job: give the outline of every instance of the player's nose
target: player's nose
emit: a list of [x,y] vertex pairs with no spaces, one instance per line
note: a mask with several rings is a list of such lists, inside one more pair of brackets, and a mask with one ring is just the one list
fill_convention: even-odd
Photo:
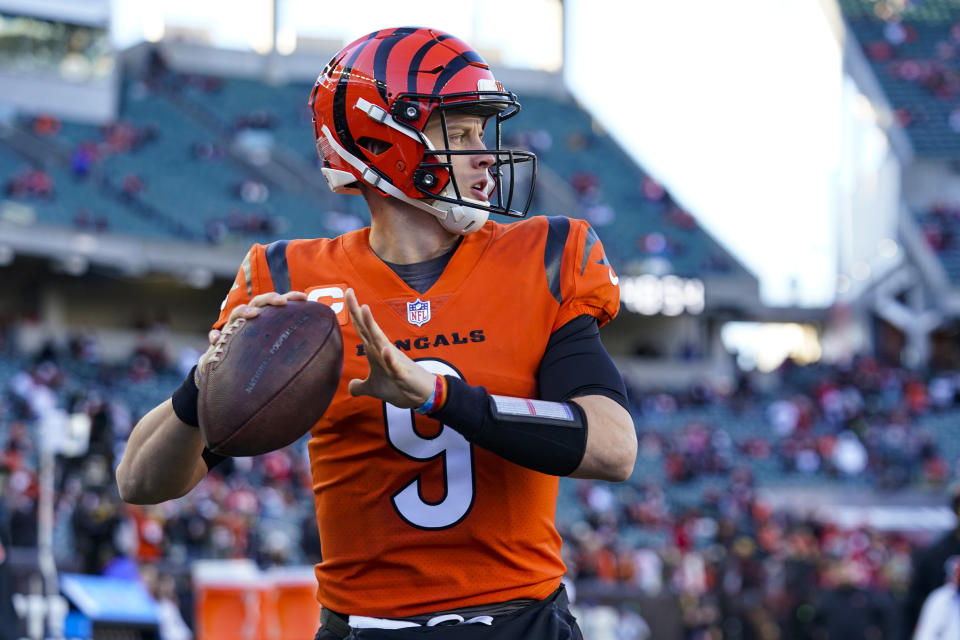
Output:
[[[474,168],[481,169],[489,169],[495,162],[495,158],[493,154],[489,153],[477,153],[470,156],[472,160],[471,164]],[[485,148],[482,145],[481,148]]]
[[[471,156],[471,164],[473,168],[483,169],[487,169],[495,163],[495,158],[493,154],[489,153],[476,153]],[[482,130],[479,132],[475,132],[472,136],[473,138],[471,148],[485,151],[487,147],[483,138]]]

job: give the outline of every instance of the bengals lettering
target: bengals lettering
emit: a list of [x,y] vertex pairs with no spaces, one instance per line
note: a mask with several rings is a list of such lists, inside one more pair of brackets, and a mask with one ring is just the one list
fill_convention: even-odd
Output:
[[[482,329],[471,330],[467,336],[463,336],[458,332],[453,332],[450,334],[438,334],[433,337],[425,336],[397,340],[393,341],[397,348],[408,352],[414,349],[420,350],[439,347],[484,342],[486,338]],[[356,356],[365,356],[365,351],[362,343],[356,345]]]

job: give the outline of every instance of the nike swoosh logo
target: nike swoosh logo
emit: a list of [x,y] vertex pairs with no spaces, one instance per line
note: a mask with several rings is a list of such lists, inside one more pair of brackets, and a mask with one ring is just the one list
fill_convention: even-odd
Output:
[[619,277],[614,275],[612,268],[608,269],[608,273],[610,281],[614,286],[617,286],[619,282]]

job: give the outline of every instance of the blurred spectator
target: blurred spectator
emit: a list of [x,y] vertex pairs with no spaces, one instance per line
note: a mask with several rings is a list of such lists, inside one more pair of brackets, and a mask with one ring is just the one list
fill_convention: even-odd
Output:
[[658,202],[664,199],[667,195],[666,189],[659,183],[649,176],[645,176],[641,182],[641,193],[646,200],[654,202]]
[[42,169],[29,169],[16,174],[13,178],[7,181],[4,188],[7,195],[14,198],[27,198],[32,197],[47,200],[53,199],[55,194],[55,185],[52,177]]
[[586,150],[590,145],[590,139],[587,134],[580,131],[572,131],[566,135],[565,143],[566,149],[571,152],[578,152]]
[[941,640],[947,638],[960,638],[960,585],[960,556],[951,556],[945,565],[946,581],[943,585],[932,591],[923,604],[916,630],[913,636],[914,640]]
[[88,492],[83,495],[73,515],[72,522],[76,553],[80,556],[82,572],[92,574],[100,574],[113,556],[113,548],[115,531],[121,520],[120,512],[122,508],[114,495],[106,487],[94,492]]
[[838,437],[832,452],[832,462],[840,472],[848,476],[857,475],[865,470],[867,463],[867,452],[857,437],[849,432],[843,432]]
[[137,151],[143,146],[159,138],[159,128],[153,123],[148,123],[141,125],[123,121],[117,121],[105,125],[102,129],[102,133],[106,152],[112,154],[123,154]]
[[960,556],[960,486],[953,492],[951,506],[957,518],[955,529],[947,533],[932,545],[916,552],[913,559],[913,572],[905,604],[903,637],[910,637],[919,617],[922,605],[931,592],[943,584],[943,571],[948,559],[954,556]]
[[87,207],[79,206],[74,215],[73,222],[75,227],[80,230],[102,232],[109,230],[109,221],[106,216],[100,215],[94,216]]
[[209,218],[206,223],[206,233],[208,241],[212,243],[222,242],[233,236],[244,238],[259,234],[275,234],[279,227],[277,218],[269,213],[253,212],[244,212],[237,210],[232,210],[224,217],[217,217]]
[[190,145],[190,154],[192,158],[203,161],[216,160],[222,159],[225,155],[224,151],[218,144],[209,142],[196,142]]
[[123,196],[129,199],[134,199],[140,196],[146,188],[146,184],[140,176],[131,172],[123,177],[121,185],[121,189]]
[[35,134],[42,136],[50,136],[57,135],[60,131],[62,127],[61,122],[55,116],[44,114],[34,118],[32,128]]
[[276,127],[277,117],[272,113],[263,109],[257,109],[236,118],[235,127],[237,130],[246,129],[272,129]]
[[863,566],[851,559],[839,559],[830,569],[829,579],[835,586],[825,593],[817,605],[813,637],[825,640],[877,640],[894,637],[895,627],[892,603],[866,586],[868,580]]
[[148,52],[147,65],[147,78],[154,83],[158,83],[167,75],[169,68],[165,59],[158,46],[152,46]]
[[627,604],[621,607],[619,620],[616,629],[616,640],[647,640],[653,636],[650,627],[634,606]]
[[147,590],[154,599],[157,605],[159,624],[159,640],[191,640],[193,636],[182,615],[175,580],[172,576],[161,574],[154,565],[144,565],[140,572],[140,578]]
[[266,202],[269,197],[269,189],[265,184],[259,181],[250,179],[244,179],[237,184],[235,188],[236,195],[245,202],[260,204]]
[[7,480],[9,475],[6,469],[0,467],[0,640],[15,640],[21,636],[17,631],[19,627],[19,620],[13,606],[13,581],[10,569],[9,549],[12,545],[9,519],[5,501]]
[[90,173],[92,166],[96,159],[96,154],[95,147],[89,143],[81,143],[74,151],[71,157],[71,171],[75,178],[86,178]]
[[578,198],[582,201],[589,200],[595,197],[598,193],[600,185],[598,177],[590,171],[578,171],[571,176],[569,182]]

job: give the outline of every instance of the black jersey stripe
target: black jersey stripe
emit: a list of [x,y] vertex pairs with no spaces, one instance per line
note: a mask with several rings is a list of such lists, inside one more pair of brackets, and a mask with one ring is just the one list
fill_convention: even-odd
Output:
[[289,269],[287,261],[286,250],[289,240],[280,240],[272,243],[267,246],[265,251],[267,263],[273,286],[273,290],[282,294],[290,291],[290,280]]
[[560,272],[564,247],[568,238],[570,226],[568,218],[560,216],[547,216],[548,228],[544,251],[544,265],[549,289],[556,302],[562,303]]
[[376,50],[374,62],[374,77],[378,90],[385,105],[389,105],[386,78],[387,65],[390,54],[394,46],[404,38],[418,31],[418,28],[412,27],[403,27],[395,30],[393,34],[383,40]]
[[581,275],[583,275],[588,261],[588,258],[594,246],[600,239],[592,227],[588,226],[584,245],[581,269]]

